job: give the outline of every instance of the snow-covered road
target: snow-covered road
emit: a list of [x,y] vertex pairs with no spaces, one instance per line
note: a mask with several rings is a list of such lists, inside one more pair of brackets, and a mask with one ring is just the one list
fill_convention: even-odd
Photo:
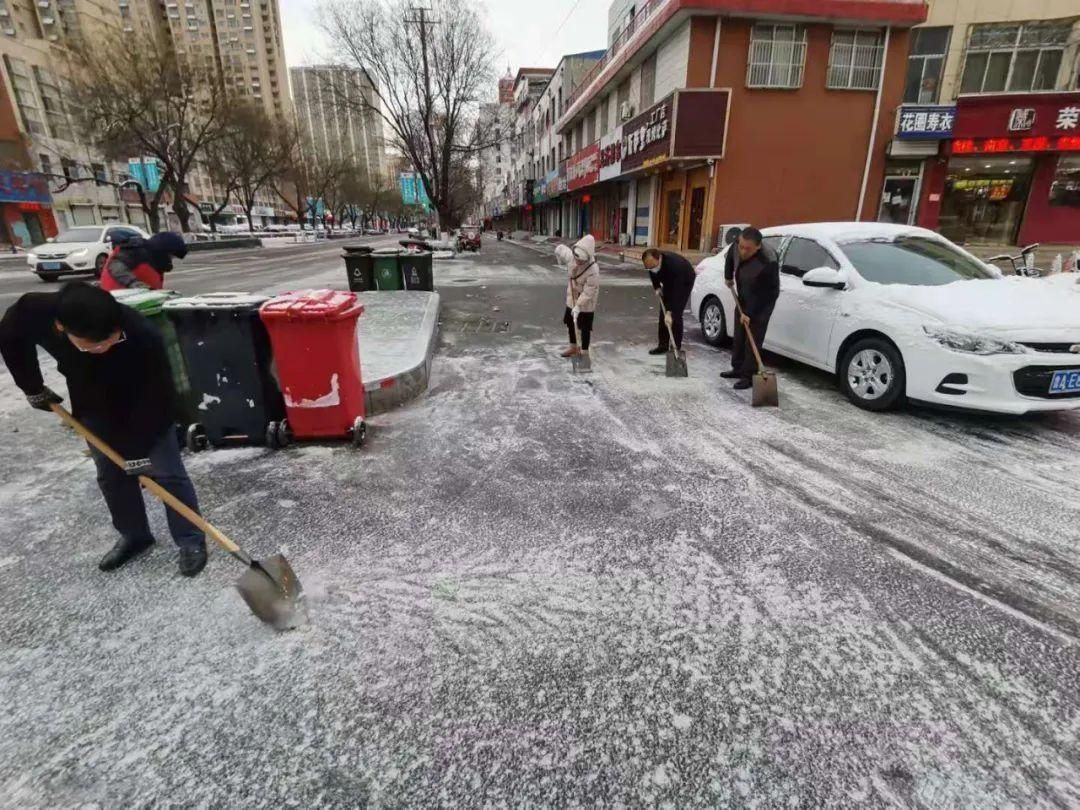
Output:
[[96,571],[96,560],[112,539],[89,464],[73,437],[27,407],[0,374],[0,515],[0,807],[137,806],[267,807],[448,806],[1080,807],[1080,414],[1003,421],[919,411],[880,417],[855,410],[817,372],[781,368],[782,410],[760,412],[716,379],[726,355],[692,345],[689,381],[666,380],[661,359],[645,356],[656,318],[640,277],[617,271],[602,293],[592,377],[574,377],[558,358],[561,283],[539,255],[486,243],[483,258],[439,267],[445,321],[428,397],[375,420],[366,450],[307,445],[276,454],[256,448],[218,451],[189,459],[207,515],[260,557],[283,546],[309,592],[310,625],[278,636],[252,619],[229,584],[241,570],[221,553],[194,582],[179,580],[165,531],[152,555],[111,577]]

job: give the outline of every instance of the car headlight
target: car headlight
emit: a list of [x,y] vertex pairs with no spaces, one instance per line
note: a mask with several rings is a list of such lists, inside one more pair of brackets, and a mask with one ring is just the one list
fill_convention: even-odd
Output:
[[76,259],[85,257],[88,253],[88,249],[80,249],[73,252],[69,254],[68,258]]
[[940,327],[924,326],[924,331],[929,337],[945,347],[955,351],[980,355],[1011,354],[1023,354],[1029,351],[1026,347],[1018,343],[999,340],[992,338],[946,329]]

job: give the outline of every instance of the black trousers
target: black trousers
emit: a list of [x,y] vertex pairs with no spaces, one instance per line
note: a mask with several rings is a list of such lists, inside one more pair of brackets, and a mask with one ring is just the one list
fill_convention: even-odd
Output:
[[[744,327],[737,311],[735,323],[732,353],[732,367],[742,378],[749,379],[758,371],[757,363],[749,344]],[[750,331],[759,350],[761,352],[773,308],[770,308],[751,319]]]
[[[582,350],[588,350],[590,345],[591,335],[595,313],[591,312],[580,312],[578,316],[578,331],[580,331],[580,341],[577,341]],[[576,332],[572,315],[572,308],[566,307],[563,321],[568,329],[569,342],[575,343]]]
[[[674,337],[676,349],[680,351],[683,342],[684,326],[683,311],[668,310],[672,318],[671,333]],[[664,313],[661,311],[659,315],[658,326],[658,347],[665,349],[669,348],[670,338],[667,326],[665,322]]]

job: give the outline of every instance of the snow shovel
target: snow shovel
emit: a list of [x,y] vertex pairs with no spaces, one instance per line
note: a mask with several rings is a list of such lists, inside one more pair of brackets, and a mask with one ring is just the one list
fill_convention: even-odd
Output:
[[667,311],[663,302],[662,296],[657,296],[660,302],[661,312],[666,324],[669,335],[669,345],[666,357],[666,366],[665,373],[667,377],[673,377],[684,378],[688,377],[688,370],[685,353],[677,349],[671,325],[667,317]]
[[752,379],[752,407],[779,407],[778,390],[776,375],[765,370],[759,350],[748,325],[744,330],[759,369]]
[[[278,630],[292,629],[302,623],[303,616],[297,600],[303,589],[291,566],[283,555],[277,554],[263,561],[253,559],[222,532],[188,507],[148,476],[138,476],[139,483],[153,495],[217,542],[229,553],[249,568],[235,584],[243,599],[258,618]],[[122,469],[126,466],[125,461],[118,453],[74,418],[68,411],[55,403],[51,409],[85,440]]]

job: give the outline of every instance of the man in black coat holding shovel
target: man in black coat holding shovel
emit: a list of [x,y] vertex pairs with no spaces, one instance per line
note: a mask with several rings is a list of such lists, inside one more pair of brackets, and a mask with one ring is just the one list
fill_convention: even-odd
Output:
[[[39,364],[38,346],[55,358],[59,373],[65,377],[75,416],[128,461],[124,470],[93,449],[98,482],[120,539],[98,564],[101,571],[115,570],[154,545],[137,476],[147,475],[197,513],[197,496],[182,461],[174,423],[176,395],[163,339],[143,316],[119,303],[109,292],[82,282],[71,282],[58,293],[27,293],[8,309],[0,323],[0,351],[13,379],[32,407],[46,412],[63,399],[45,385]],[[167,510],[168,527],[179,550],[179,572],[185,576],[196,576],[207,563],[204,533],[172,510]]]
[[[654,248],[647,248],[642,255],[643,266],[648,270],[653,289],[664,304],[659,317],[657,347],[649,351],[649,355],[663,355],[668,352],[669,344],[668,319],[670,320],[671,332],[674,336],[676,352],[680,352],[684,331],[683,314],[689,300],[696,277],[696,273],[691,263],[679,254]],[[664,309],[668,315],[665,319]]]
[[747,327],[759,350],[762,348],[771,316],[780,292],[780,277],[777,259],[762,243],[762,234],[757,228],[749,227],[743,229],[737,242],[730,247],[725,258],[725,283],[732,289],[739,307],[736,314],[732,355],[732,369],[721,373],[720,377],[737,380],[733,388],[740,390],[751,388],[753,375],[759,370],[747,339]]

